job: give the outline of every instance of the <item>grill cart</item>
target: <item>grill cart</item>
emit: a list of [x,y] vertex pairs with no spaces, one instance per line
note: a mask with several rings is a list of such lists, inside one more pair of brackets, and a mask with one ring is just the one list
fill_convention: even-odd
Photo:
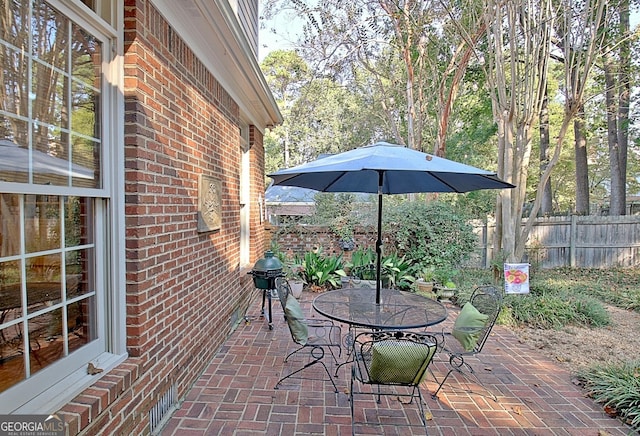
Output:
[[[276,278],[283,276],[282,270],[284,265],[275,257],[273,252],[269,250],[265,252],[264,258],[258,260],[251,271],[249,272],[253,277],[255,287],[262,290],[262,299],[261,316],[267,318],[269,330],[273,329],[272,318],[272,295],[276,290]],[[265,314],[265,304],[268,300],[268,314]]]

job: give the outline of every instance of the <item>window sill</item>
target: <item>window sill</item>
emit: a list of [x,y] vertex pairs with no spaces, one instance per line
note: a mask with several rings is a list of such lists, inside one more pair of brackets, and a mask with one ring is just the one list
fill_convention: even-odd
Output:
[[[15,414],[45,414],[54,412],[64,405],[71,399],[66,394],[69,392],[78,392],[85,389],[98,380],[97,376],[87,374],[86,366],[84,366],[63,379],[10,413]],[[101,375],[106,373],[115,367],[126,359],[126,355],[119,356],[109,353],[104,353],[93,360],[101,363],[100,367],[104,369]]]

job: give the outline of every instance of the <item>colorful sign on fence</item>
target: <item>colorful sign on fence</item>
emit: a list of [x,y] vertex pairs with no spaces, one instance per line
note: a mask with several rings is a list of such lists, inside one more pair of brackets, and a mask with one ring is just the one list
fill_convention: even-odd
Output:
[[522,294],[529,293],[529,264],[525,263],[515,264],[504,263],[505,291],[506,294]]

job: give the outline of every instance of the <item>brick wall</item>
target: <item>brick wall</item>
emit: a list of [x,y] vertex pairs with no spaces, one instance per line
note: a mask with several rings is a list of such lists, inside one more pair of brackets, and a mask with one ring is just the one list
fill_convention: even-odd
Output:
[[[148,0],[125,0],[125,170],[127,346],[130,358],[62,409],[71,434],[145,434],[149,432],[148,412],[162,394],[175,384],[179,398],[183,396],[229,334],[234,316],[246,309],[254,292],[251,279],[239,269],[240,223],[239,187],[241,162],[238,105],[193,54]],[[250,128],[252,174],[251,203],[251,259],[263,251],[263,230],[258,207],[258,195],[264,191],[262,134],[256,129]],[[222,186],[222,226],[220,230],[204,233],[197,232],[198,174],[205,174],[220,179]]]
[[[350,260],[352,251],[345,251],[340,247],[338,238],[327,226],[285,226],[279,228],[270,224],[265,224],[265,231],[267,240],[276,242],[280,250],[285,253],[291,258],[295,255],[302,255],[308,251],[314,251],[320,249],[324,255],[337,255],[342,254],[344,260]],[[362,228],[355,228],[353,238],[355,242],[355,249],[363,249],[370,248],[375,250],[375,244],[377,237],[375,229]]]

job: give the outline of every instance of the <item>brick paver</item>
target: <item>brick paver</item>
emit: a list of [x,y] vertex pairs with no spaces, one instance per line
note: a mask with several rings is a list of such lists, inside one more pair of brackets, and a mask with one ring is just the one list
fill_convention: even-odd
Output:
[[[208,435],[351,435],[350,405],[348,399],[349,365],[342,367],[336,380],[339,392],[335,393],[330,381],[322,381],[323,369],[317,365],[303,372],[316,380],[287,379],[277,391],[274,387],[281,374],[301,366],[300,360],[283,364],[284,355],[295,348],[278,304],[274,304],[274,329],[269,331],[265,321],[259,318],[259,303],[255,300],[248,314],[252,321],[237,328],[211,362],[162,431],[163,436]],[[537,351],[520,342],[506,327],[496,326],[480,357],[469,360],[487,388],[497,396],[498,402],[493,401],[485,390],[470,379],[453,373],[441,391],[437,400],[430,397],[436,386],[434,379],[427,379],[423,385],[423,394],[430,416],[428,431],[430,435],[473,436],[534,435],[538,436],[579,435],[638,435],[630,427],[602,412],[602,408],[584,395],[580,388],[572,384],[570,373]],[[379,404],[365,396],[356,400],[355,407],[357,419],[381,425],[355,428],[358,434],[400,435],[425,434],[421,427],[403,427],[409,423],[419,423],[416,405],[404,404],[388,396]],[[311,310],[312,293],[304,292],[300,302],[311,317],[320,317]],[[445,373],[445,363],[436,357],[432,365],[433,373],[440,377]],[[456,317],[453,309],[443,327],[446,331]]]

